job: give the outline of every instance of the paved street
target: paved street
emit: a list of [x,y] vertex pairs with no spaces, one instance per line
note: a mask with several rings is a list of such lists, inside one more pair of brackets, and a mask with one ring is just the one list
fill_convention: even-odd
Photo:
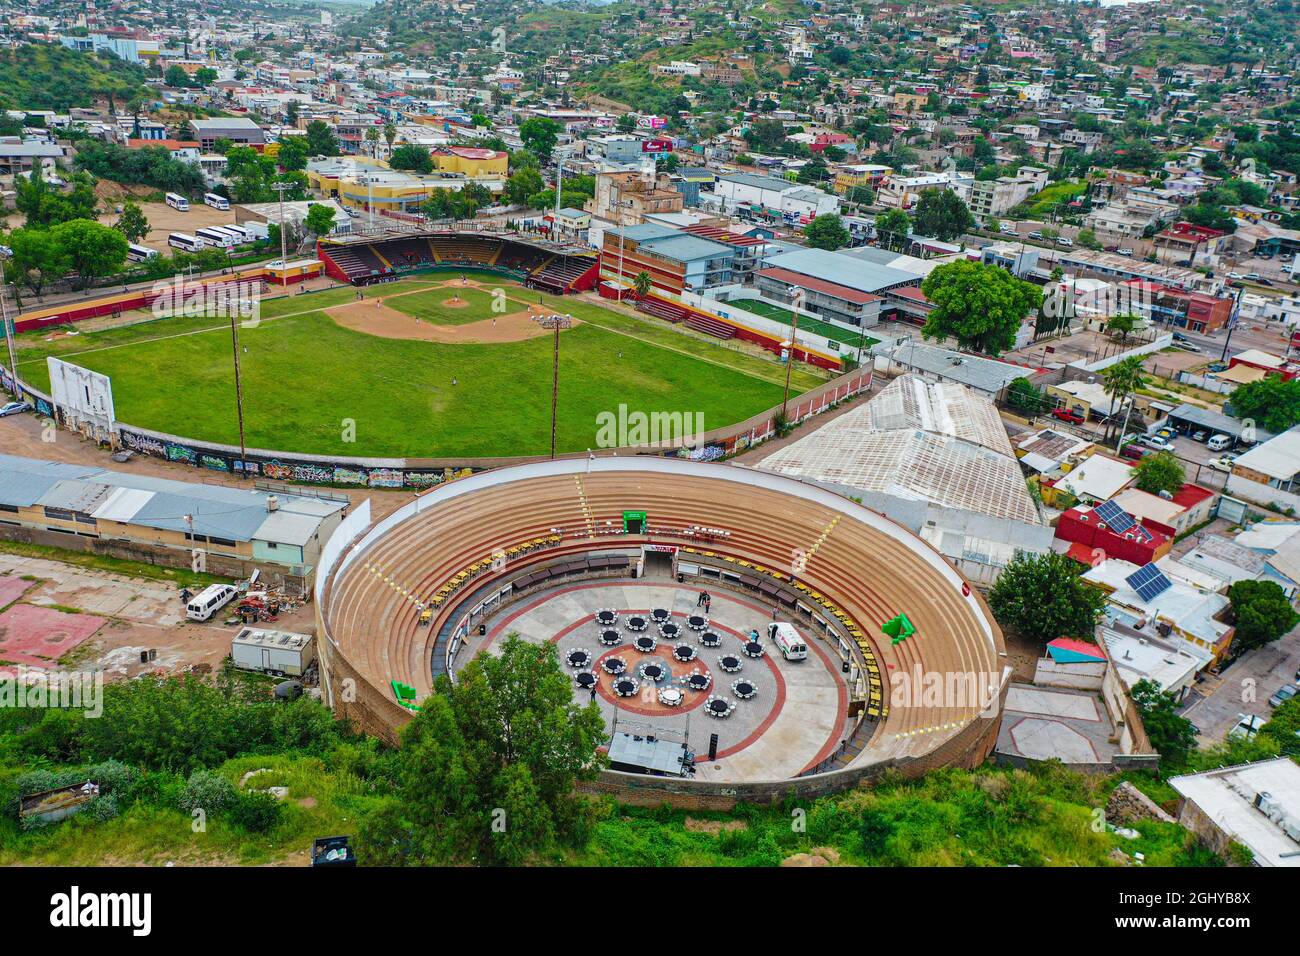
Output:
[[1272,711],[1267,698],[1284,684],[1294,682],[1300,665],[1300,629],[1296,629],[1277,642],[1247,653],[1216,677],[1207,676],[1190,695],[1181,715],[1195,723],[1201,732],[1200,745],[1206,746],[1220,742],[1243,713],[1261,716],[1267,720]]

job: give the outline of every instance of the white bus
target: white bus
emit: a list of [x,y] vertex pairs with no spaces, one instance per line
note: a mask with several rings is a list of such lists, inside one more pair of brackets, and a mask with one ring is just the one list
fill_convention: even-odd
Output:
[[159,256],[159,252],[154,249],[134,243],[129,243],[127,257],[129,261],[140,263]]
[[247,232],[239,226],[232,224],[224,224],[211,227],[227,234],[234,240],[235,244],[240,245],[251,241]]
[[168,235],[168,245],[190,253],[201,251],[206,245],[203,240],[192,235],[181,233],[173,233]]
[[187,198],[178,194],[168,192],[165,198],[166,204],[179,211],[189,211],[190,206]]
[[227,198],[215,193],[206,193],[203,198],[205,204],[216,209],[225,211],[229,209],[229,202]]
[[207,227],[196,230],[194,235],[210,246],[228,249],[235,245],[235,240],[230,234],[216,228]]

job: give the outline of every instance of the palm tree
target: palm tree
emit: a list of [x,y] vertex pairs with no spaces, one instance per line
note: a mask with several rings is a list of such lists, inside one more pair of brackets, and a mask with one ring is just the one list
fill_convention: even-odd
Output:
[[646,271],[641,271],[634,277],[633,284],[638,299],[645,299],[648,295],[652,286],[652,280],[650,275]]
[[1143,374],[1143,356],[1134,355],[1120,360],[1102,371],[1104,392],[1111,398],[1111,413],[1108,419],[1106,440],[1109,441],[1115,425],[1118,411],[1131,401],[1132,394],[1146,385],[1146,380]]
[[396,127],[393,123],[389,122],[384,124],[383,135],[388,147],[390,155],[392,150],[393,144],[397,136],[397,131]]
[[375,127],[370,127],[365,134],[365,139],[370,145],[372,153],[372,158],[377,158],[377,145],[381,137],[379,129]]

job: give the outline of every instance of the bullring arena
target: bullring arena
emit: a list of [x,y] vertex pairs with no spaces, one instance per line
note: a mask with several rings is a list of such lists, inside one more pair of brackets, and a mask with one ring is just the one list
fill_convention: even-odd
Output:
[[[484,472],[433,489],[366,531],[367,515],[337,532],[322,560],[316,591],[325,699],[370,731],[392,739],[440,674],[452,676],[480,650],[492,651],[507,634],[553,643],[579,702],[598,701],[612,739],[665,741],[694,755],[694,769],[664,776],[610,769],[594,787],[634,800],[727,805],[739,799],[775,799],[792,789],[813,794],[848,786],[892,768],[915,774],[939,765],[975,765],[988,755],[996,736],[1006,671],[1002,635],[980,597],[936,551],[885,517],[819,487],[730,465],[704,465],[674,458],[613,458],[550,461]],[[792,623],[808,644],[806,660],[786,660],[766,635],[773,618]],[[902,616],[910,625],[902,637],[885,625]]]

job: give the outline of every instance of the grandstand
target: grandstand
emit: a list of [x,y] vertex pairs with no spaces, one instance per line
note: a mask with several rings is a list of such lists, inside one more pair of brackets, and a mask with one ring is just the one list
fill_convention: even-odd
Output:
[[[490,471],[444,484],[404,507],[340,552],[333,540],[319,570],[317,611],[326,687],[351,680],[359,690],[348,699],[327,694],[327,702],[369,731],[391,739],[410,713],[389,691],[393,680],[413,687],[420,698],[431,692],[435,675],[449,672],[463,641],[502,608],[543,602],[550,587],[594,576],[632,578],[639,563],[671,553],[674,574],[697,575],[711,589],[732,589],[762,607],[775,607],[822,638],[816,643],[834,660],[844,658],[864,689],[849,751],[803,772],[831,771],[825,787],[849,786],[890,766],[908,774],[947,764],[973,766],[984,760],[996,737],[1004,679],[1004,648],[1000,630],[980,598],[937,551],[886,518],[829,491],[790,479],[726,465],[703,465],[673,458],[558,460]],[[908,695],[905,681],[924,674],[979,687],[992,700]],[[883,626],[903,614],[915,628],[906,640],[891,643]],[[748,764],[756,781],[770,780],[757,747]],[[418,624],[423,606],[435,611],[429,627]],[[805,556],[792,575],[791,553]]]
[[358,285],[391,280],[405,274],[441,267],[483,269],[502,272],[532,288],[559,295],[593,287],[598,274],[595,254],[572,246],[530,237],[470,231],[454,232],[393,229],[384,233],[329,237],[318,242],[318,252],[328,274],[340,281]]

